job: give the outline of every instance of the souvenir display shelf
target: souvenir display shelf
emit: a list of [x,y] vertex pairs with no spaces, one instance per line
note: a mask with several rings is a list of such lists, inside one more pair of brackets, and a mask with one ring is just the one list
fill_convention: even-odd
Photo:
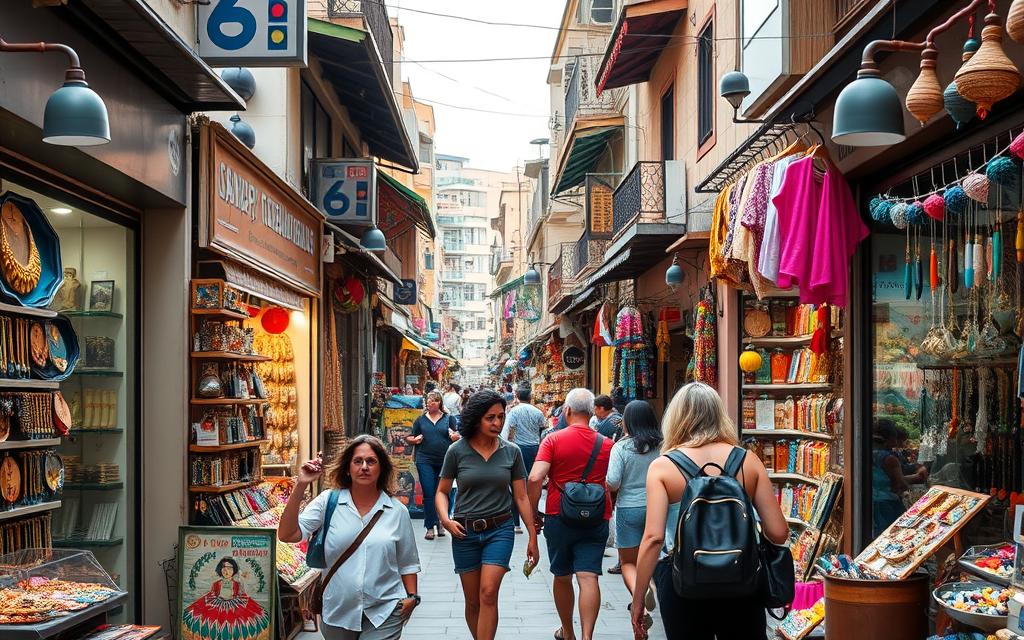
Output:
[[28,614],[24,610],[20,612],[38,620],[33,622],[0,623],[0,636],[7,640],[40,640],[60,634],[69,637],[80,637],[105,622],[109,613],[127,602],[129,594],[120,590],[109,575],[90,552],[77,550],[27,549],[0,557],[0,620],[4,615],[4,593],[19,590],[19,584],[28,581],[37,588],[43,588],[51,580],[65,581],[65,587],[80,588],[87,592],[90,603],[69,603],[69,607],[82,607],[56,616],[50,611],[41,611]]
[[[195,496],[204,494],[221,495],[255,485],[262,481],[261,447],[267,444],[263,423],[268,403],[262,381],[254,383],[255,366],[271,359],[254,351],[254,330],[246,327],[245,321],[251,318],[239,293],[220,279],[197,279],[192,281],[190,319],[192,347],[189,357],[191,380],[189,439],[189,492]],[[212,377],[220,381],[215,397],[206,397],[201,388]],[[195,426],[202,426],[208,437],[200,441]],[[238,380],[238,390],[227,387],[226,379]]]

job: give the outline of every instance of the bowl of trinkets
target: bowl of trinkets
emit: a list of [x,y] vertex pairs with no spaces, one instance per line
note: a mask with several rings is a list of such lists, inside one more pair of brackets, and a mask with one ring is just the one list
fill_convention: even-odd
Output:
[[1014,590],[989,582],[970,581],[944,584],[933,591],[933,598],[952,619],[987,632],[992,632],[1005,628],[1007,624],[1009,601],[1013,598]]

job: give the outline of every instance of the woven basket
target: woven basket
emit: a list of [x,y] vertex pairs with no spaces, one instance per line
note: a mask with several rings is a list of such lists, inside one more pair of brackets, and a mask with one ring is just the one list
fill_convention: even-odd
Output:
[[920,65],[921,71],[908,93],[906,99],[907,110],[923,125],[933,116],[943,111],[944,106],[943,91],[935,71],[937,53],[935,49],[929,48],[923,53]]
[[1013,0],[1007,14],[1006,25],[1006,30],[1011,39],[1019,43],[1024,43],[1024,0]]
[[1021,80],[1020,73],[1014,64],[1006,55],[1002,47],[1002,29],[998,24],[999,18],[995,13],[991,13],[985,17],[986,25],[982,32],[982,46],[956,73],[955,80],[960,95],[976,104],[979,117],[985,119],[993,104],[1010,96],[1019,88]]

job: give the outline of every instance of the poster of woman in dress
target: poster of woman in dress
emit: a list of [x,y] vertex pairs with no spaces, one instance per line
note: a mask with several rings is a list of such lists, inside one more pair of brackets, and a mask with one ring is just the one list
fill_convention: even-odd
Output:
[[273,636],[273,612],[276,584],[275,531],[270,529],[212,527],[181,527],[179,533],[179,603],[180,637],[184,640],[270,640]]

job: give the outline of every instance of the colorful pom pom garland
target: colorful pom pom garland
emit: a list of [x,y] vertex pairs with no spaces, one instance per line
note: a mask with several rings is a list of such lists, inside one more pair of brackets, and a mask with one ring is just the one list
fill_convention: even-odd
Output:
[[933,194],[924,201],[923,206],[925,212],[929,218],[940,221],[944,218],[945,210],[945,202],[943,197],[937,194]]

